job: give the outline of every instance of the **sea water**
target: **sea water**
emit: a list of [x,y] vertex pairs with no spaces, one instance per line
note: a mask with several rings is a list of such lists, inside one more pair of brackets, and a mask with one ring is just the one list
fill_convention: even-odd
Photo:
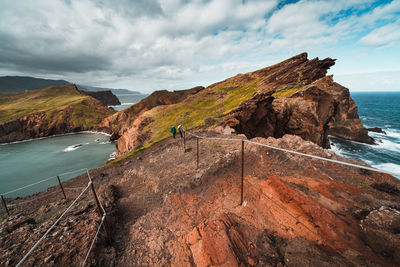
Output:
[[[101,133],[94,133],[85,132],[81,133],[69,134],[6,144],[0,144],[0,194],[2,194],[49,177],[85,168],[94,168],[100,166],[108,160],[112,158],[115,150],[115,144],[109,141],[109,136]],[[41,191],[58,183],[57,179],[56,178],[10,194],[6,194],[5,197],[11,197],[24,196]],[[82,171],[60,176],[61,181],[67,180],[84,172]]]
[[365,127],[369,128],[376,127],[382,128],[387,134],[369,132],[369,135],[375,139],[376,144],[372,145],[364,144],[331,137],[332,149],[336,153],[345,157],[357,159],[362,161],[378,169],[398,173],[400,174],[400,92],[352,92],[351,96],[354,100],[358,108],[358,113],[361,120]]
[[116,95],[119,100],[121,104],[122,105],[109,106],[118,111],[120,111],[127,108],[143,99],[144,98],[148,96],[147,94],[116,94]]

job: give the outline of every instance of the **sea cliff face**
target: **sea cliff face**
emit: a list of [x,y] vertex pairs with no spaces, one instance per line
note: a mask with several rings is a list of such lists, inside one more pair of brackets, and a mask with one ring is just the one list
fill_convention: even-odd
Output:
[[10,142],[72,132],[95,129],[97,124],[105,117],[115,112],[107,108],[99,101],[82,93],[73,85],[67,85],[63,86],[58,86],[22,93],[4,94],[0,95],[1,102],[0,109],[1,118],[0,123],[0,142]]
[[100,101],[104,106],[119,105],[121,104],[118,98],[109,90],[105,90],[103,91],[80,91],[83,92],[85,94],[90,96]]
[[328,57],[321,60],[317,58],[309,60],[305,52],[275,65],[253,72],[238,75],[211,85],[204,89],[172,101],[153,101],[160,98],[156,93],[128,110],[116,114],[102,122],[101,127],[112,133],[117,140],[118,156],[124,155],[134,148],[159,141],[168,136],[170,127],[174,125],[182,124],[187,128],[208,128],[223,127],[224,133],[233,131],[239,134],[245,134],[248,138],[259,137],[273,137],[278,138],[292,133],[326,148],[329,147],[328,135],[371,144],[374,142],[362,124],[357,113],[357,108],[349,93],[348,89],[334,82],[332,76],[326,76],[328,70],[336,61]]

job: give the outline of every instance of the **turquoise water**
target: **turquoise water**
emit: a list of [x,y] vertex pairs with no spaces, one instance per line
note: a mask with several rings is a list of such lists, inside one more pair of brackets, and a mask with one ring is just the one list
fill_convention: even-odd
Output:
[[[84,168],[94,168],[101,165],[113,156],[111,155],[115,150],[115,144],[109,141],[109,136],[98,133],[78,133],[51,137],[15,143],[7,144],[0,144],[0,194],[4,193],[23,186],[55,175]],[[41,191],[58,183],[56,178],[20,191],[5,195],[5,197],[11,197],[24,196]],[[85,171],[82,171],[77,173],[59,176],[61,180],[64,181],[77,175]]]
[[375,139],[376,145],[370,145],[333,138],[330,139],[333,143],[332,150],[343,156],[360,160],[379,169],[393,172],[400,173],[400,92],[352,92],[351,96],[354,100],[358,108],[358,113],[365,127],[369,128],[376,127],[382,128],[387,134],[382,134],[370,132],[369,135]]

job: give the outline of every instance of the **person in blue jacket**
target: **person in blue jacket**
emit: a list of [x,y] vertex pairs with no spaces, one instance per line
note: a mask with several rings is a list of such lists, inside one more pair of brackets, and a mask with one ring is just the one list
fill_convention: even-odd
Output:
[[171,131],[172,134],[175,139],[176,132],[176,130],[175,126],[172,126]]

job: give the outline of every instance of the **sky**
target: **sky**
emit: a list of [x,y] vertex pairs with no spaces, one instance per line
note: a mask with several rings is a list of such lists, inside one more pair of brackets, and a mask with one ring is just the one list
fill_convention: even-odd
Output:
[[68,80],[75,83],[102,87],[125,88],[147,93],[161,89],[173,90],[190,88],[199,85],[206,86],[237,74],[256,70],[276,63],[302,52],[308,52],[309,58],[324,58],[329,57],[337,59],[329,74],[333,74],[335,80],[353,91],[400,91],[400,0],[386,1],[351,0],[318,1],[238,0],[84,0],[0,0],[0,76],[15,75]]

